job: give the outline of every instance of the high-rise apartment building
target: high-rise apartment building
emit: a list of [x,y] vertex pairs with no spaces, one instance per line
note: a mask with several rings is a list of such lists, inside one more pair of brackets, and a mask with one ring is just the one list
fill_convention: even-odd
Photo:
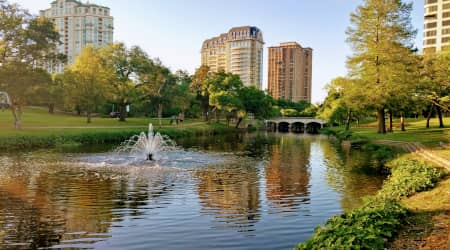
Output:
[[424,28],[423,49],[423,54],[432,54],[441,51],[445,47],[450,47],[450,0],[425,0]]
[[262,33],[257,27],[247,26],[242,27],[235,27],[229,30],[228,33],[221,34],[220,36],[209,39],[203,42],[201,53],[201,63],[210,67],[211,72],[216,72],[221,70],[239,75],[242,81],[245,86],[254,86],[260,89],[262,88],[263,48],[264,43]]
[[271,96],[276,99],[281,99],[290,100],[295,102],[303,100],[304,101],[311,102],[312,72],[312,48],[302,48],[297,42],[287,42],[285,43],[281,43],[280,46],[269,47],[268,79],[268,91]]
[[[53,21],[57,30],[61,36],[61,43],[57,48],[58,52],[67,56],[67,63],[71,65],[85,46],[90,44],[97,47],[105,46],[113,42],[113,18],[110,14],[110,8],[88,3],[84,3],[74,0],[56,0],[51,3],[51,8],[40,11],[40,15],[48,18]],[[49,72],[63,72],[65,65],[61,64],[46,63],[46,67]]]

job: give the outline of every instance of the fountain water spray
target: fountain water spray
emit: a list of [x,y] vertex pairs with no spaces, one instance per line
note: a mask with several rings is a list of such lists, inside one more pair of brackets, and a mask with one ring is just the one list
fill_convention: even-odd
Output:
[[128,140],[121,144],[116,150],[116,152],[121,153],[128,153],[144,158],[149,161],[158,160],[158,153],[165,150],[169,150],[175,148],[175,143],[166,136],[161,135],[160,132],[154,133],[153,126],[150,122],[147,134],[143,132],[138,135],[133,136]]

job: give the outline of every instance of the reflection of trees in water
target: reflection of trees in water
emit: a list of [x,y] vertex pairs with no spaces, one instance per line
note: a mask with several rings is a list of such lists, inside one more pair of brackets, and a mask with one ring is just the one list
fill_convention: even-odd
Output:
[[309,201],[309,191],[308,189],[310,176],[309,165],[311,141],[306,138],[304,140],[300,140],[291,136],[282,136],[278,144],[271,145],[270,152],[271,156],[268,164],[265,169],[266,189],[266,198],[270,201],[271,207],[275,208],[283,212],[288,211],[295,211],[303,203]]
[[[111,173],[105,173],[101,171],[84,170],[73,167],[66,167],[50,163],[46,165],[32,161],[29,162],[21,157],[9,158],[0,158],[0,163],[8,163],[0,165],[0,227],[4,232],[4,242],[0,242],[4,246],[14,248],[11,244],[20,243],[26,244],[18,248],[30,248],[47,247],[62,243],[66,240],[78,239],[84,243],[94,243],[102,238],[109,237],[108,232],[111,225],[117,221],[122,221],[124,217],[131,217],[142,216],[144,213],[141,207],[147,205],[149,201],[161,199],[171,190],[170,185],[166,185],[163,180],[149,184],[147,180],[131,180],[124,176],[117,178],[111,178]],[[82,232],[77,234],[65,234],[73,232]],[[82,237],[91,239],[82,241]]]
[[382,184],[383,178],[382,176],[375,176],[364,173],[363,169],[368,166],[368,162],[370,158],[368,153],[357,150],[340,150],[339,145],[335,146],[328,141],[322,141],[321,146],[322,150],[327,167],[326,174],[327,183],[336,191],[342,194],[341,206],[346,210],[356,207],[362,204],[362,197],[374,194],[378,191]]
[[241,231],[253,231],[253,227],[260,217],[259,185],[258,172],[255,162],[246,163],[242,163],[238,166],[213,166],[196,171],[196,176],[198,179],[198,191],[201,207],[202,205],[201,214],[213,215],[215,219],[213,223],[213,228],[237,228]]

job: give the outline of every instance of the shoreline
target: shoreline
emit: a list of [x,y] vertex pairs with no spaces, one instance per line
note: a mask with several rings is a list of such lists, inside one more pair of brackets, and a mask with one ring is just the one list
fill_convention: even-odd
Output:
[[[317,227],[314,234],[306,241],[298,244],[295,249],[317,249],[329,247],[335,248],[341,246],[351,247],[352,243],[359,242],[359,247],[368,245],[373,249],[415,249],[419,248],[432,249],[445,249],[450,247],[450,171],[448,166],[438,166],[441,162],[427,156],[426,152],[422,149],[412,148],[406,151],[404,145],[408,143],[399,141],[387,144],[382,141],[373,140],[358,133],[353,140],[356,145],[378,145],[399,148],[407,153],[402,156],[397,156],[386,164],[391,171],[390,175],[376,195],[367,198],[365,205],[331,218],[323,225]],[[367,228],[364,232],[352,231],[371,217],[357,217],[362,214],[366,215],[376,210],[381,205],[378,197],[383,197],[387,199],[381,199],[382,209],[377,212],[383,215],[372,222],[376,224],[391,218],[393,214],[400,219],[389,221],[388,225],[396,225],[386,231],[386,226],[378,228],[374,231],[379,233],[366,234]],[[352,141],[350,132],[339,129],[325,131],[324,133],[335,137],[340,141]],[[403,193],[397,192],[401,187],[393,188],[392,179],[397,180],[399,184],[404,185],[415,184],[409,192]],[[396,169],[401,169],[415,163],[424,165],[416,169],[411,168],[413,174],[402,176],[406,170],[399,171]],[[440,172],[439,178],[431,178],[430,173],[436,171]],[[385,202],[394,202],[394,208],[385,206]],[[422,180],[416,178],[421,175],[425,175]],[[392,197],[392,193],[396,194],[396,197]],[[324,245],[327,241],[330,245]],[[344,228],[346,232],[341,232]]]

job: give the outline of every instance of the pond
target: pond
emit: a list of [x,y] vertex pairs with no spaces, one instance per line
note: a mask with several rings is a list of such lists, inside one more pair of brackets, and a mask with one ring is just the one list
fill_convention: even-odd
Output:
[[167,153],[156,163],[129,164],[120,161],[121,157],[111,153],[112,145],[76,149],[68,148],[51,151],[37,151],[0,155],[0,249],[34,249],[38,248],[79,249],[289,249],[311,236],[315,227],[332,216],[361,204],[362,197],[373,194],[381,187],[383,178],[365,171],[368,160],[368,153],[344,150],[324,136],[256,133],[189,138],[177,142],[182,147]]

